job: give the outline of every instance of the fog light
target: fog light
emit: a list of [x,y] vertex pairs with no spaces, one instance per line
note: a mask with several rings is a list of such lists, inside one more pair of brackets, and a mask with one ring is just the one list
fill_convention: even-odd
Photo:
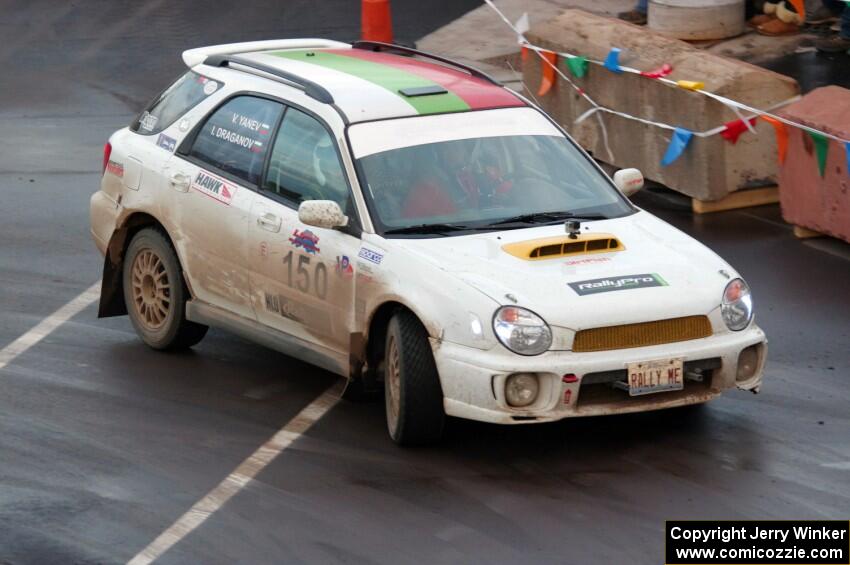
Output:
[[505,397],[508,404],[514,407],[525,407],[533,404],[538,395],[539,389],[539,382],[536,374],[530,373],[516,373],[507,377],[505,384]]
[[759,361],[759,350],[760,344],[756,344],[748,347],[741,351],[738,358],[737,375],[736,377],[737,381],[744,381],[750,379],[755,375]]

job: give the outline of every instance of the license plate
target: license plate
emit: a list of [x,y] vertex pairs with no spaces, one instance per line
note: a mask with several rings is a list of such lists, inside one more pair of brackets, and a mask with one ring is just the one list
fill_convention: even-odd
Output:
[[628,364],[628,383],[630,396],[636,396],[675,390],[682,390],[684,379],[682,358],[647,361]]

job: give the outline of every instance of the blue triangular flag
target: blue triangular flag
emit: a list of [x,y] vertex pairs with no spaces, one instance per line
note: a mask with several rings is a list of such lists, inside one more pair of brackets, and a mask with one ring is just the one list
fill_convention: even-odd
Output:
[[680,127],[676,127],[669,145],[665,154],[661,162],[662,167],[669,165],[678,159],[687,147],[693,135],[691,131]]
[[616,73],[622,73],[623,71],[620,66],[619,61],[619,55],[622,49],[613,47],[607,56],[604,62],[604,66],[609,70]]
[[847,173],[849,177],[850,175],[850,142],[845,142],[845,146],[847,161]]

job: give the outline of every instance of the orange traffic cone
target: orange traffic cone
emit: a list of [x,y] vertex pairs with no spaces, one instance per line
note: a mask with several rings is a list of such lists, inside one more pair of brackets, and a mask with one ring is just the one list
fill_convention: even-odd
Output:
[[362,0],[361,23],[362,32],[360,37],[364,40],[388,43],[393,43],[392,25],[389,0]]

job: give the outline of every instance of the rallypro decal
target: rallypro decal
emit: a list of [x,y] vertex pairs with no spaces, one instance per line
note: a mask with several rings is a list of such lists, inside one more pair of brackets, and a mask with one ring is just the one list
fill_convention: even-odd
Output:
[[640,274],[587,280],[568,283],[571,288],[579,295],[587,295],[615,291],[649,287],[667,286],[667,282],[662,277],[656,273]]

